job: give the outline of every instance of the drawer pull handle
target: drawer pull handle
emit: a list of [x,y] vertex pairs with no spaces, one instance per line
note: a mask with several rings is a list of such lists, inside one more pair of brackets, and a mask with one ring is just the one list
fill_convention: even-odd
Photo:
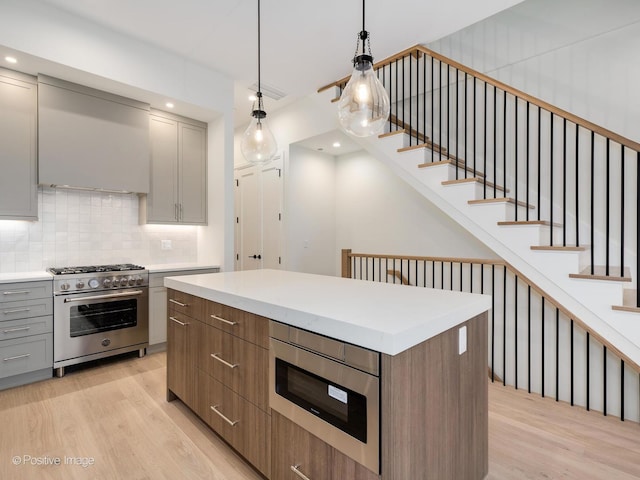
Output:
[[211,356],[213,358],[230,368],[233,369],[239,366],[239,364],[232,364],[219,357],[219,353],[212,353]]
[[290,468],[296,475],[304,480],[311,480],[299,470],[300,466],[299,464],[297,465],[292,465]]
[[12,333],[22,331],[26,331],[30,330],[30,327],[28,326],[26,327],[21,327],[3,330],[3,333]]
[[32,355],[30,354],[22,354],[24,355],[20,355],[12,357],[5,358],[2,360],[6,362],[8,361],[15,360],[23,358],[29,357]]
[[19,309],[7,310],[3,311],[3,314],[12,314],[25,312],[29,312],[30,310],[30,308],[23,308]]
[[182,303],[178,301],[173,299],[169,299],[169,303],[170,302],[177,305],[181,307],[187,307],[188,305],[189,304]]
[[234,326],[238,324],[238,322],[230,321],[216,315],[212,314],[209,316],[214,319],[222,322],[229,325]]
[[182,326],[186,326],[190,324],[189,323],[185,323],[180,321],[173,317],[169,317],[169,319],[178,324]]
[[3,292],[3,295],[16,295],[20,294],[21,295],[30,293],[30,291],[26,290],[28,291],[7,291]]
[[215,405],[210,407],[212,411],[213,411],[218,415],[226,422],[231,426],[234,427],[239,421],[240,420],[233,421],[229,419],[222,413],[218,410],[219,405]]

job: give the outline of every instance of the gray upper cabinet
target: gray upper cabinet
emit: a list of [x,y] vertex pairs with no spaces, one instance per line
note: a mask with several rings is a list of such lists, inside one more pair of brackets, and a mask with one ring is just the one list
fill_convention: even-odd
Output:
[[37,84],[35,78],[8,70],[0,69],[0,172],[0,219],[37,220]]
[[149,192],[149,105],[138,101],[41,75],[38,78],[38,100],[39,152],[38,183],[46,185],[69,186],[144,193]]
[[206,142],[207,130],[205,123],[152,109],[150,117],[151,182],[149,195],[141,201],[141,221],[149,223],[174,224],[191,224],[202,225],[207,223],[206,200],[206,158],[207,146]]

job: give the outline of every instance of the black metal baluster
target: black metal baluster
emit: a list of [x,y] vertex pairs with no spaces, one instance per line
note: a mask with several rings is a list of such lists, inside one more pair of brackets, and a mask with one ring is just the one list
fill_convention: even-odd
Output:
[[[450,152],[450,93],[450,73],[451,67],[446,63],[447,75],[447,94],[446,117],[446,138],[447,144],[446,148],[447,152]],[[457,177],[457,168],[456,170],[456,179]]]
[[[503,185],[506,189],[507,182],[506,181],[507,159],[506,161],[507,151],[507,95],[506,91],[503,91]],[[497,177],[494,171],[494,180],[495,178],[494,186],[494,198],[497,197],[496,189],[497,187],[495,184],[497,184]]]
[[528,285],[528,311],[527,315],[528,347],[527,351],[528,353],[528,359],[527,363],[528,371],[528,393],[531,393],[531,285]]
[[603,344],[603,415],[607,417],[607,347]]
[[571,319],[570,326],[570,405],[573,406],[574,404],[574,321],[575,320]]
[[589,411],[590,409],[590,335],[588,331],[586,333],[586,410]]
[[514,274],[514,386],[517,391],[518,388],[518,276]]
[[449,262],[450,268],[450,291],[453,291],[453,262]]
[[468,74],[464,71],[464,163],[465,179],[468,175],[467,162],[468,155],[467,142],[468,131],[467,133],[468,123],[467,119],[468,115]]
[[555,333],[555,337],[556,341],[555,346],[555,398],[558,403],[559,399],[559,310],[556,306],[556,314]]
[[553,204],[554,182],[554,167],[553,163],[554,157],[554,131],[553,126],[554,114],[550,112],[550,163],[549,161],[550,169],[550,190],[549,194],[550,200],[550,245],[553,246],[554,245],[553,236],[553,231],[554,227],[553,220]]
[[426,55],[423,55],[423,64],[422,62],[423,68],[423,127],[424,135],[423,133],[424,138],[423,139],[426,144],[427,142],[427,130],[428,132],[426,120],[427,116],[426,102],[427,92],[427,73],[426,66],[427,64],[426,59]]
[[[640,152],[637,152],[636,169],[636,253],[636,272],[640,272],[640,248],[637,247],[640,245]],[[640,288],[636,288],[636,306],[640,307]]]
[[[517,111],[518,103],[518,97],[514,95],[514,127],[515,131],[514,140],[514,159],[515,163],[514,168],[514,184],[515,182],[514,188],[516,205],[515,208],[515,221],[518,221],[518,136],[518,109]],[[506,183],[504,184],[505,192],[504,196],[507,197],[506,192]]]
[[375,258],[372,257],[371,261],[372,269],[372,278],[374,282],[375,280]]
[[484,167],[483,171],[484,175],[483,180],[483,198],[486,199],[487,197],[487,176],[488,178],[487,169],[487,91],[488,83],[484,82],[484,136],[484,156]]
[[470,283],[470,293],[473,293],[473,263],[470,263],[469,273]]
[[[476,133],[477,125],[477,101],[476,97],[477,91],[477,78],[473,76],[473,140],[473,145],[472,143],[473,151],[473,171],[474,177],[476,174],[476,158],[477,156],[476,141],[477,131]],[[640,157],[640,151],[639,153],[639,159]]]
[[545,380],[544,376],[545,370],[545,343],[546,345],[545,336],[545,298],[546,297],[542,296],[541,301],[541,396],[545,398]]
[[[497,89],[498,88],[494,87],[493,92],[493,173],[494,193],[493,197],[495,198],[495,185],[497,182],[497,119]],[[486,169],[485,174],[486,176]]]
[[[526,106],[526,151],[525,155],[526,167],[526,187],[525,185],[526,199],[525,218],[528,222],[529,218],[529,210],[530,201],[529,197],[530,183],[530,161],[529,163],[530,149],[530,103],[531,102],[527,101]],[[505,194],[506,197],[506,191]]]
[[423,287],[427,288],[427,279],[426,275],[427,267],[427,261],[425,260],[423,260]]
[[369,263],[368,256],[367,258],[366,256],[365,271],[366,280],[369,280]]
[[444,262],[440,262],[441,266],[441,290],[444,290]]
[[[399,69],[398,64],[399,60],[397,58],[395,61],[395,89],[394,87],[395,93],[395,115],[396,123],[397,123],[399,118],[398,114],[399,114],[398,110],[399,106],[398,87],[398,71]],[[410,132],[406,132],[409,134],[410,141],[409,139],[410,144],[411,146],[411,137]],[[404,125],[400,125],[402,126],[397,126],[396,129],[401,128],[399,127],[404,128]]]
[[507,386],[506,385],[506,372],[507,368],[506,363],[506,323],[507,321],[506,304],[507,274],[506,265],[503,268],[503,323],[503,385]]
[[435,286],[435,261],[433,261],[431,262],[432,266],[432,282],[431,284],[433,289],[437,288]]
[[492,384],[495,380],[495,294],[494,296],[495,288],[495,264],[492,264],[491,285],[492,285],[491,294],[492,292],[491,299],[492,303],[491,316],[491,343],[492,373],[491,378]]
[[621,359],[620,362],[621,375],[620,384],[621,385],[620,390],[620,417],[621,421],[625,421],[624,412],[624,398],[625,394],[624,385],[624,377],[625,365],[624,360]]
[[431,134],[432,132],[431,139],[431,162],[434,163],[434,147],[433,142],[435,142],[435,132],[434,113],[435,109],[434,96],[435,87],[434,64],[434,59],[435,58],[431,57]]
[[[459,75],[459,71],[456,67],[455,71],[456,73],[456,78],[455,83],[456,87],[455,94],[455,112],[454,116],[455,124],[455,149],[456,153],[455,155],[457,164],[459,160],[458,144],[459,146],[458,131],[458,120],[459,98],[459,86],[458,81]],[[458,177],[458,168],[456,168],[456,180]],[[466,169],[465,171],[465,179],[466,177]]]
[[580,242],[579,235],[580,227],[579,204],[579,138],[579,130],[580,126],[576,124],[575,152],[575,216],[576,220],[575,224],[576,228],[575,236],[576,240],[576,246],[580,246]]
[[624,278],[624,262],[625,226],[625,146],[621,144],[621,160],[620,203],[621,201],[620,210],[620,219],[621,223],[620,230],[620,276]]
[[610,276],[610,254],[609,250],[610,246],[610,206],[610,139],[606,138],[606,169],[605,202],[606,233],[605,234],[605,275]]
[[439,136],[438,149],[439,157],[439,161],[442,161],[442,145],[443,147],[442,139],[443,121],[442,117],[443,113],[442,104],[443,91],[442,68],[442,61],[439,61],[439,70],[438,74],[439,86],[439,106],[438,110]]
[[538,147],[537,151],[538,155],[538,166],[537,164],[538,171],[537,200],[538,206],[537,205],[538,219],[539,222],[541,219],[541,212],[542,208],[541,201],[541,179],[542,175],[541,168],[541,123],[542,109],[538,106],[538,118],[537,139]]
[[563,120],[563,177],[562,192],[563,196],[562,200],[563,222],[562,232],[563,240],[563,246],[567,247],[566,246],[567,222],[567,209],[566,205],[567,197],[567,139],[566,133],[567,129],[567,121],[565,117]]
[[[410,55],[409,58],[409,95],[408,99],[409,105],[409,114],[408,118],[411,127],[413,126],[412,111],[412,62]],[[419,131],[417,127],[415,128],[416,140],[416,145],[420,144]],[[403,78],[403,86],[405,82]],[[404,75],[404,69],[403,71],[403,77]],[[404,63],[404,56],[403,61]]]
[[[401,74],[402,82],[402,123],[403,129],[406,125],[405,118],[406,103],[405,88],[405,58],[403,55],[402,60],[402,76]],[[412,140],[413,136],[411,130],[409,132],[410,141],[410,145],[412,145]]]
[[[591,192],[590,193],[590,238],[590,272],[592,276],[594,274],[595,262],[594,258],[595,256],[595,244],[594,240],[595,236],[595,200],[594,196],[595,190],[595,135],[594,131],[591,131],[591,140],[590,147],[591,151],[590,172],[591,176],[590,181]],[[640,161],[640,154],[639,159]]]
[[484,264],[481,264],[480,266],[481,268],[480,270],[481,278],[480,280],[481,292],[479,293],[484,294]]
[[459,291],[462,292],[463,290],[463,264],[464,263],[460,262],[460,267],[459,271],[460,275],[460,287]]

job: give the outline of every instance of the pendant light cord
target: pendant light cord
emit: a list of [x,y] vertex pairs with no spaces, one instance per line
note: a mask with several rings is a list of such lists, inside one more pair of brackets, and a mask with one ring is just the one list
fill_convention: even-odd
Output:
[[365,41],[366,37],[365,20],[365,0],[363,0],[362,5],[363,3],[362,12],[362,36],[364,36],[362,39],[362,54],[365,54]]
[[[258,36],[258,93],[261,94],[261,64],[260,60],[261,54],[261,42],[260,37],[261,39],[260,18],[260,0],[258,0],[258,30],[257,28]],[[257,95],[260,96],[262,95]]]

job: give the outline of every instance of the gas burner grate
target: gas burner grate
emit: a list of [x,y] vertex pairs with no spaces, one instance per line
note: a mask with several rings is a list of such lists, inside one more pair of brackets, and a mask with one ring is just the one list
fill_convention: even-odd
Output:
[[112,264],[108,265],[63,267],[59,268],[53,267],[48,269],[49,272],[55,275],[86,274],[84,273],[114,272],[119,271],[144,270],[145,267],[133,264]]

